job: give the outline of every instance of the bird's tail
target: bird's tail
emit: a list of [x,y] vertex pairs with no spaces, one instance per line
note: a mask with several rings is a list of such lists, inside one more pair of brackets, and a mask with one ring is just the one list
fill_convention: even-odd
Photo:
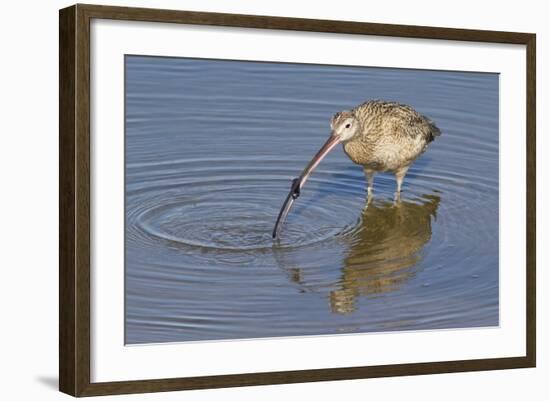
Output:
[[434,122],[430,121],[429,120],[430,134],[430,142],[436,139],[435,138],[435,137],[439,137],[441,134],[441,130],[436,126]]

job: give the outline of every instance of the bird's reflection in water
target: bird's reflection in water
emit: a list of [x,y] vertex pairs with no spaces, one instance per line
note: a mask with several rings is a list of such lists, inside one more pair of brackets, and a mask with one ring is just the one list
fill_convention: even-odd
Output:
[[[422,248],[430,241],[432,233],[432,218],[435,218],[440,201],[437,195],[424,195],[415,202],[403,200],[396,204],[388,201],[373,201],[364,210],[360,225],[343,237],[346,249],[341,272],[338,279],[333,282],[328,296],[332,312],[340,314],[348,314],[356,311],[356,303],[359,296],[374,296],[397,290],[400,286],[414,275],[414,267],[422,257]],[[303,291],[314,291],[315,283],[308,283],[307,273],[295,265],[291,266],[287,264],[285,269],[291,281],[299,284]]]
[[419,203],[403,201],[396,204],[389,202],[373,202],[363,212],[362,223],[351,239],[350,246],[345,258],[340,281],[338,288],[330,292],[330,305],[333,312],[340,313],[350,313],[354,311],[357,298],[361,295],[370,296],[393,291],[410,278],[414,272],[412,268],[420,261],[422,248],[430,241],[432,232],[431,223],[439,205],[440,197],[432,195],[424,195]]

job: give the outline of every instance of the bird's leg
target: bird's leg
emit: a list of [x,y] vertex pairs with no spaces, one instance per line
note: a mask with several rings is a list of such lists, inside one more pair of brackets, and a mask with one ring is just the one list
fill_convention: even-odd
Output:
[[371,170],[365,168],[364,170],[367,180],[367,185],[368,183],[367,190],[367,205],[371,201],[373,194],[373,187],[375,171]]
[[395,201],[398,202],[401,200],[401,189],[404,178],[408,170],[409,166],[406,166],[399,169],[395,172],[397,183],[397,190],[395,194]]

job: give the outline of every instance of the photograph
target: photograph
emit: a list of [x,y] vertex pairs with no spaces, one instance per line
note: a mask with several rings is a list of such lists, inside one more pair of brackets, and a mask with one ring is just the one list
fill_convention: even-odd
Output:
[[527,368],[536,367],[536,33],[525,31],[470,29],[451,24],[411,25],[344,18],[317,19],[312,15],[294,16],[77,4],[59,11],[59,390],[74,397],[191,390]]
[[35,0],[5,3],[2,30],[2,173],[2,289],[2,400],[60,401],[88,397],[102,401],[332,401],[356,397],[389,401],[547,400],[550,374],[550,349],[543,342],[550,334],[550,292],[544,291],[550,254],[545,244],[550,235],[550,190],[544,178],[550,163],[544,152],[550,148],[550,86],[544,72],[550,70],[550,25],[544,2],[460,1],[453,4],[434,0],[380,2],[271,0],[99,1],[95,4]]
[[158,56],[126,53],[124,60],[124,338],[126,345],[410,331],[499,327],[499,72],[480,72]]

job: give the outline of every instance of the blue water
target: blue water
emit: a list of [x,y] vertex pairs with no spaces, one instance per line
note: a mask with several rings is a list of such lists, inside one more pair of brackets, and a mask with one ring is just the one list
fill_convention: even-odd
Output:
[[[498,216],[498,130],[499,76],[494,74],[152,57],[126,56],[126,205],[126,321],[127,344],[406,330],[477,327],[499,325]],[[365,178],[361,167],[350,162],[339,146],[316,169],[289,216],[279,245],[271,241],[271,230],[293,177],[297,176],[329,135],[329,120],[334,113],[377,98],[407,103],[434,121],[443,133],[410,168],[404,183],[401,203],[394,204],[395,178],[390,174],[376,175],[374,201],[365,207]]]

